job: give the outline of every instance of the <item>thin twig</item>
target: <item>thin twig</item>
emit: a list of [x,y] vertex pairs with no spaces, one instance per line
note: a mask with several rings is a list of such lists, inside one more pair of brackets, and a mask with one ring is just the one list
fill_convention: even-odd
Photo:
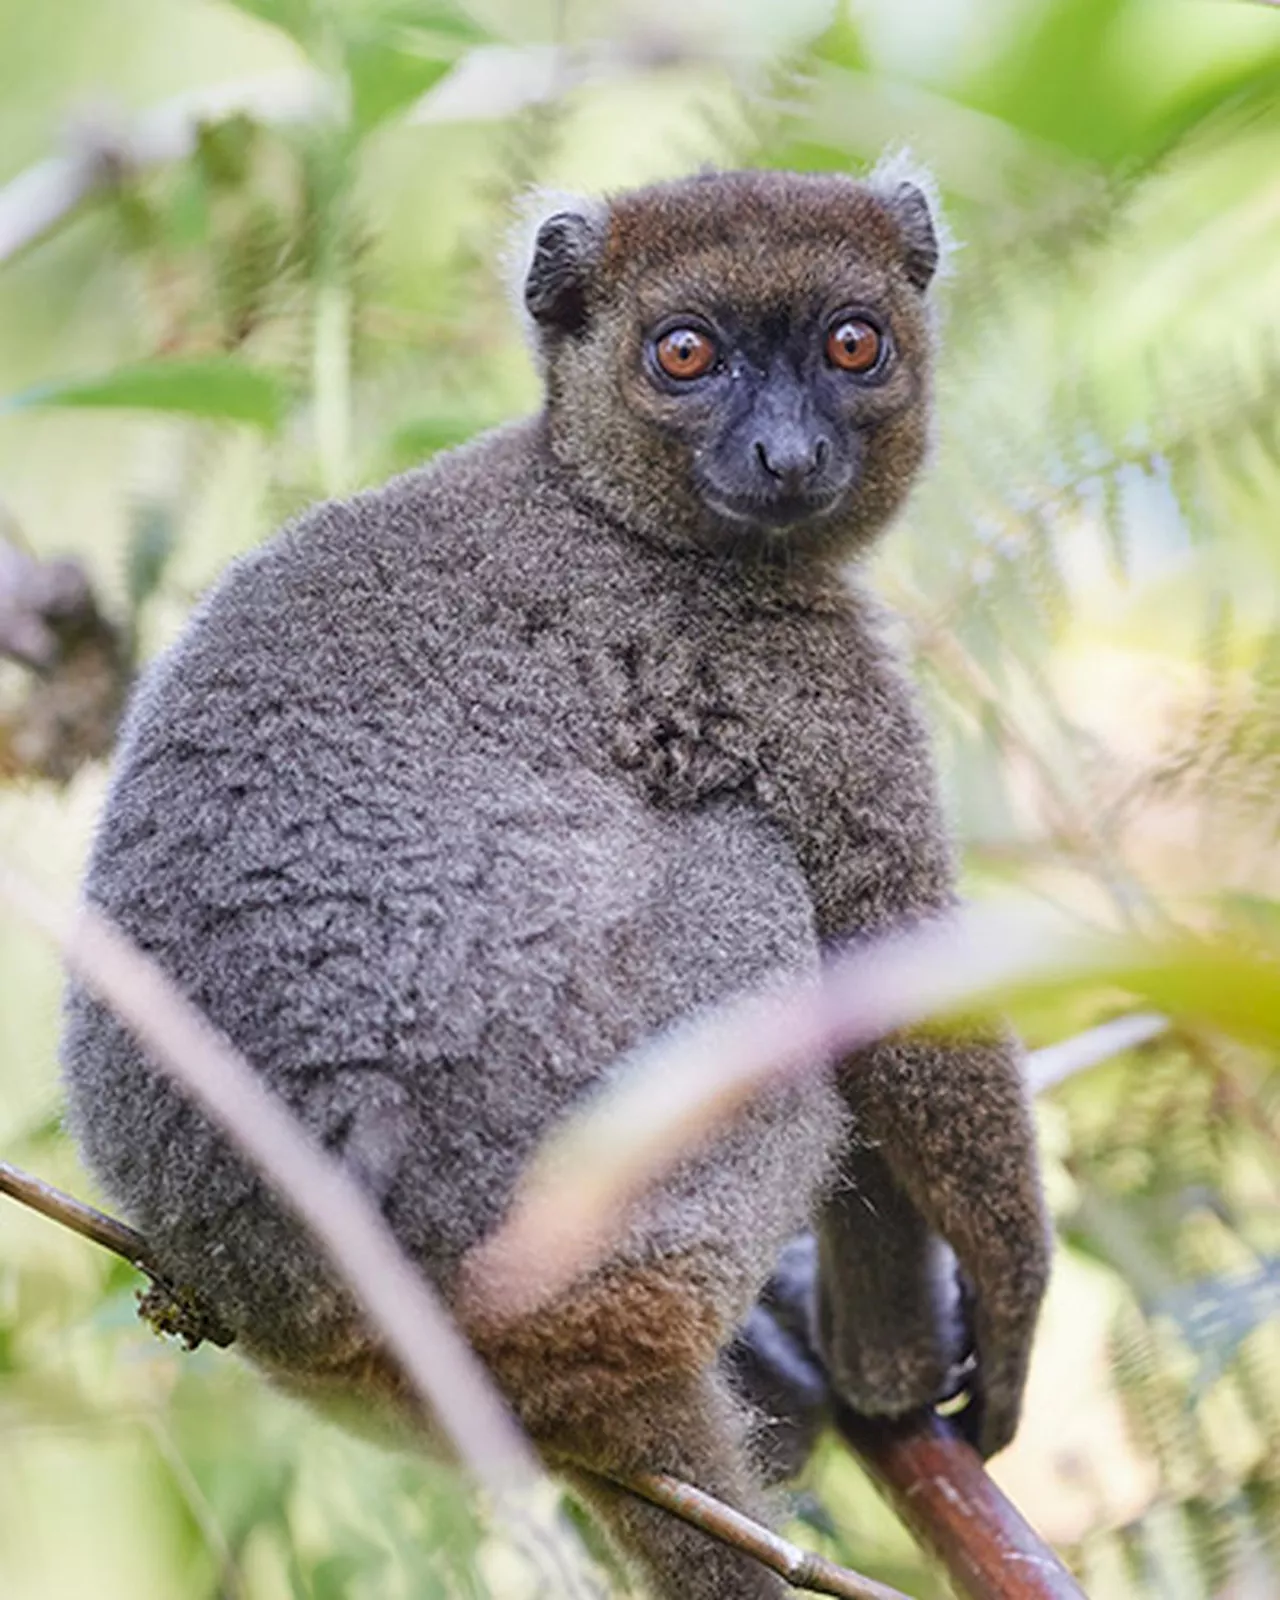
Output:
[[219,1600],[248,1600],[248,1592],[235,1555],[213,1508],[177,1444],[158,1416],[149,1413],[143,1417],[143,1425],[170,1472],[181,1496],[203,1539],[209,1554],[216,1563]]
[[1171,1025],[1168,1018],[1153,1012],[1138,1012],[1112,1019],[1055,1044],[1041,1048],[1028,1056],[1025,1076],[1029,1090],[1034,1096],[1044,1092],[1077,1074],[1167,1033]]
[[798,1589],[848,1600],[909,1600],[902,1592],[797,1546],[709,1494],[677,1478],[661,1473],[645,1473],[629,1479],[611,1479],[616,1485],[644,1499],[715,1538],[750,1555]]
[[145,1238],[126,1224],[73,1197],[69,1194],[5,1162],[0,1160],[0,1192],[14,1199],[87,1239],[113,1252],[155,1281],[163,1281],[163,1275]]
[[261,122],[282,125],[334,115],[338,104],[333,86],[313,70],[300,69],[236,80],[187,92],[150,109],[122,128],[105,123],[73,133],[74,148],[65,154],[47,158],[17,175],[0,189],[0,264],[14,257],[76,211],[87,199],[116,187],[124,175],[187,157],[195,148],[202,125],[243,113]]
[[174,1283],[165,1273],[144,1237],[126,1224],[82,1202],[71,1195],[0,1160],[0,1191],[121,1257],[150,1278],[153,1289],[140,1299],[139,1313],[157,1332],[176,1335],[192,1350],[207,1341],[225,1349],[234,1339],[198,1294]]

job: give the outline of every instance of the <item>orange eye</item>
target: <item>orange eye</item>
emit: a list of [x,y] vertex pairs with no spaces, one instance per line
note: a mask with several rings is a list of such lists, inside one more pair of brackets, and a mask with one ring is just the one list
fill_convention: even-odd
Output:
[[692,379],[705,374],[713,365],[717,356],[716,346],[712,339],[692,327],[679,327],[668,332],[658,341],[655,352],[658,365],[667,376],[676,379]]
[[836,367],[855,374],[864,374],[872,370],[880,360],[883,348],[883,340],[879,331],[871,324],[863,319],[850,317],[840,320],[830,330],[826,344],[826,357]]

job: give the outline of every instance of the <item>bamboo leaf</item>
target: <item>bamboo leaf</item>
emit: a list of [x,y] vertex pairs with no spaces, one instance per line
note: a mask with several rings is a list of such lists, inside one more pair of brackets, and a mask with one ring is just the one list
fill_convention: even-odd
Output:
[[47,407],[151,410],[240,423],[274,432],[282,420],[287,402],[285,387],[277,375],[230,357],[214,356],[204,358],[149,361],[122,367],[96,378],[43,384],[0,401],[0,413]]
[[227,0],[231,5],[287,34],[305,47],[309,46],[316,32],[316,18],[310,0]]
[[453,53],[431,54],[398,46],[377,35],[351,41],[346,54],[351,85],[353,116],[358,129],[364,132],[393,116],[419,98],[450,70],[454,61]]

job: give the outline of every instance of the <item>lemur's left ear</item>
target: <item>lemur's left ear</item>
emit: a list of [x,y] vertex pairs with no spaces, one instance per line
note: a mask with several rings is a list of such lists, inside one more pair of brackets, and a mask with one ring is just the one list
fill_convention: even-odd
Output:
[[903,236],[904,246],[903,262],[908,278],[918,290],[926,290],[936,274],[940,259],[940,248],[928,199],[921,189],[909,182],[902,182],[885,201]]
[[910,283],[922,293],[926,291],[945,262],[950,239],[940,216],[935,187],[931,176],[913,162],[906,152],[896,152],[881,161],[871,175],[869,185],[897,225],[903,244],[903,265]]

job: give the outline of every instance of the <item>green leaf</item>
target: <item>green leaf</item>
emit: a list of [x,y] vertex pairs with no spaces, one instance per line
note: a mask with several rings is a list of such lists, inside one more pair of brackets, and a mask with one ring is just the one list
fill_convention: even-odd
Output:
[[131,613],[135,618],[145,603],[158,589],[165,569],[176,548],[178,530],[171,508],[166,504],[149,499],[137,507],[125,556],[126,587]]
[[482,41],[488,36],[469,18],[449,4],[424,3],[420,0],[387,0],[347,33],[345,45],[346,65],[351,86],[353,118],[358,131],[363,133],[409,106],[443,77],[466,48]]
[[288,396],[279,377],[231,357],[213,356],[207,358],[158,360],[126,366],[97,378],[41,385],[0,401],[0,413],[50,406],[88,408],[152,410],[243,423],[274,432],[282,420]]
[[389,472],[401,471],[419,464],[437,452],[463,443],[496,420],[493,416],[478,417],[473,415],[442,412],[413,419],[400,425],[386,444],[382,458],[382,470]]
[[1047,5],[1023,8],[1007,50],[985,67],[963,98],[976,107],[1041,140],[1088,159],[1107,159],[1121,145],[1132,117],[1131,94],[1114,61],[1110,41],[1127,8],[1128,0],[1053,0]]
[[318,31],[317,20],[311,0],[227,0],[236,8],[284,32],[306,48],[310,46]]
[[450,70],[456,57],[449,46],[440,46],[446,53],[439,55],[400,47],[383,36],[373,34],[351,41],[347,48],[347,65],[351,86],[353,116],[358,130],[364,132],[409,106]]

